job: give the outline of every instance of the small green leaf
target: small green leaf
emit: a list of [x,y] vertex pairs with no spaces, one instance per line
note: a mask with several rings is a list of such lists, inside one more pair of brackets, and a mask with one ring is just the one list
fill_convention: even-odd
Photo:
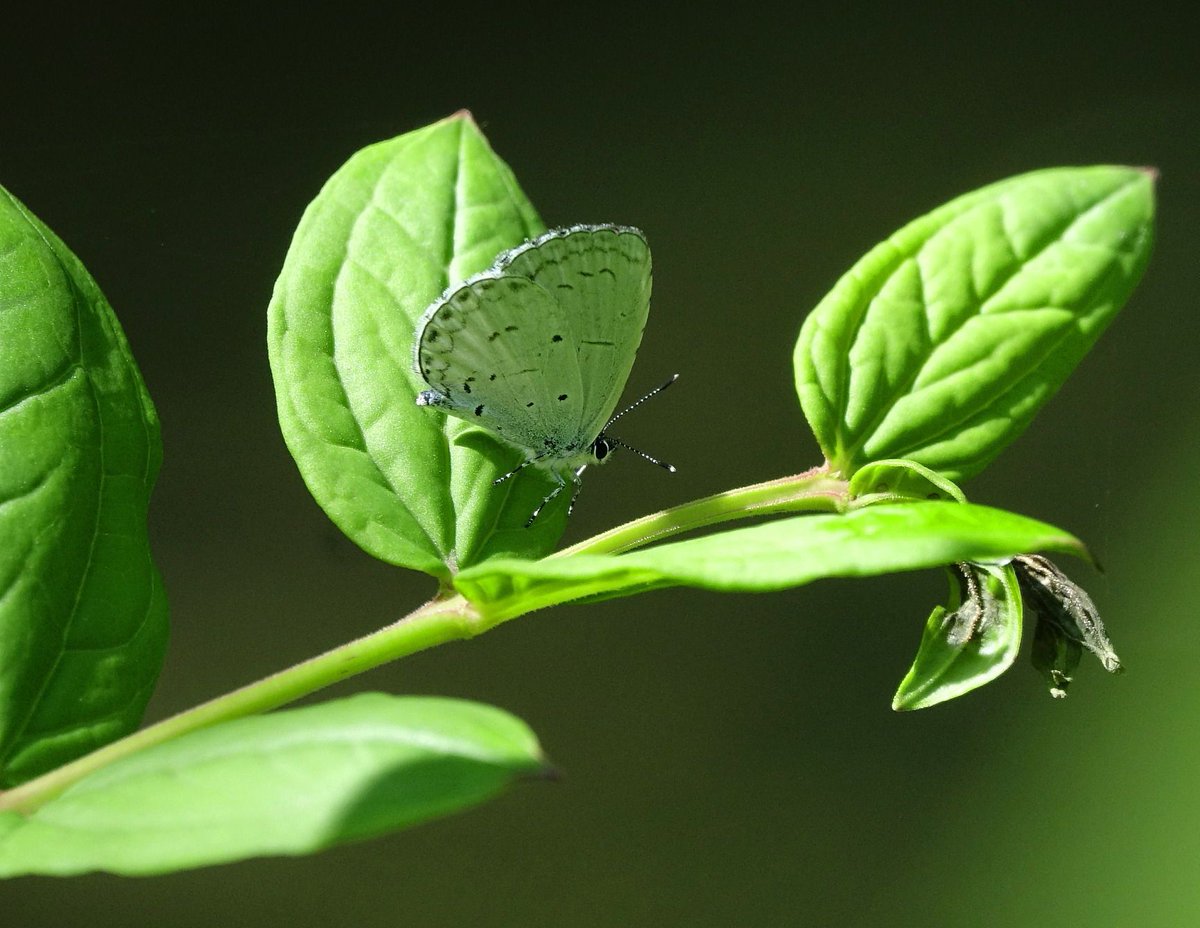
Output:
[[1154,207],[1153,174],[1131,167],[1056,168],[1015,177],[965,195],[908,225],[867,254],[835,286],[804,323],[794,354],[796,382],[801,405],[831,466],[848,477],[868,460],[910,458],[957,481],[977,473],[1024,430],[1042,404],[1057,390],[1125,302],[1144,270],[1151,248]]
[[26,818],[16,813],[0,813],[0,877],[21,874],[71,875],[96,870],[133,875],[154,874],[266,855],[295,855],[396,830],[472,806],[498,794],[516,778],[540,774],[546,769],[535,737],[521,721],[497,709],[463,701],[434,698],[400,698],[373,692],[311,707],[246,718],[203,729],[119,760],[82,780]]
[[990,561],[1033,550],[1052,550],[1086,555],[1082,543],[1066,532],[1022,516],[991,508],[953,502],[924,502],[871,506],[843,514],[799,516],[618,555],[574,555],[533,561],[499,560],[465,570],[456,577],[456,587],[486,615],[497,621],[541,607],[590,596],[614,597],[677,584],[721,591],[770,591],[799,586],[824,577],[868,576],[947,565],[964,560]]
[[951,600],[948,608],[936,607],[927,621],[915,661],[902,682],[893,700],[893,710],[911,710],[925,708],[958,697],[995,679],[1012,665],[1019,650],[1022,627],[1022,602],[1015,572],[1011,566],[958,564],[951,573]]
[[0,187],[0,784],[11,786],[128,733],[138,724],[160,669],[167,637],[167,608],[163,588],[148,548],[145,512],[162,456],[158,420],[117,321],[95,282],[68,248],[17,200]]
[[302,218],[277,283],[269,312],[269,347],[282,432],[315,499],[350,538],[377,558],[447,579],[454,568],[499,555],[537,557],[552,549],[565,523],[565,506],[550,511],[527,531],[523,522],[552,485],[547,475],[531,467],[495,489],[491,482],[519,462],[520,455],[479,429],[414,403],[424,385],[412,369],[414,325],[422,312],[446,287],[489,266],[501,250],[515,246],[544,228],[507,166],[496,156],[468,113],[458,115],[359,152],[331,178]]
[[852,501],[851,506],[872,505],[887,501],[912,500],[953,500],[964,504],[967,499],[959,487],[939,474],[913,461],[897,460],[873,461],[857,470],[849,484],[849,493]]

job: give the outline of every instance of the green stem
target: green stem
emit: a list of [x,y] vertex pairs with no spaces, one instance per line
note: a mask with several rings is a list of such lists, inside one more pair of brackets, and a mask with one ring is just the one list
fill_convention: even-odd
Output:
[[[15,788],[0,793],[0,809],[30,813],[85,776],[121,758],[207,726],[272,710],[344,679],[402,657],[446,642],[473,637],[503,622],[539,607],[532,601],[521,602],[506,610],[485,616],[459,596],[441,595],[395,623],[141,730]],[[555,557],[573,554],[617,554],[693,529],[746,516],[783,511],[821,510],[833,512],[844,507],[846,484],[823,468],[722,493],[630,522],[557,553]]]
[[772,480],[720,493],[637,519],[555,553],[550,557],[560,557],[578,554],[620,554],[692,530],[725,521],[779,512],[820,511],[841,511],[847,498],[847,481],[831,476],[824,465],[796,475]]
[[476,612],[460,596],[429,602],[398,622],[140,730],[0,795],[0,809],[29,813],[56,796],[79,779],[116,760],[200,728],[273,709],[376,666],[449,641],[471,638],[481,630]]

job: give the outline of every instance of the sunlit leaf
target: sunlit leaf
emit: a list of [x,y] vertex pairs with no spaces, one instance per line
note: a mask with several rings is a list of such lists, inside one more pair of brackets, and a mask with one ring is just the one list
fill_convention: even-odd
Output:
[[795,377],[801,405],[832,468],[848,476],[869,460],[909,458],[958,481],[979,471],[1025,429],[1038,409],[1060,386],[1129,297],[1150,255],[1154,209],[1153,174],[1130,167],[1053,168],[1015,177],[965,195],[904,227],[861,259],[806,319],[795,350]]
[[991,508],[953,502],[925,502],[871,506],[843,514],[799,516],[618,555],[575,555],[532,561],[494,561],[465,570],[456,579],[456,587],[488,615],[498,618],[586,596],[612,596],[680,585],[723,591],[763,592],[799,586],[824,577],[868,576],[940,566],[966,560],[996,560],[1027,551],[1048,550],[1085,554],[1082,544],[1068,533],[1032,519]]
[[117,761],[80,781],[26,818],[16,812],[0,813],[0,877],[29,873],[68,875],[97,870],[134,875],[159,873],[265,855],[294,855],[403,828],[477,804],[497,794],[516,779],[545,772],[537,740],[522,722],[495,708],[454,700],[364,694],[316,706],[241,719],[189,734]]
[[414,325],[426,307],[450,285],[491,265],[498,253],[544,230],[508,167],[495,154],[468,113],[461,114],[360,151],[338,170],[304,213],[277,283],[269,314],[269,346],[282,432],[311,492],[333,521],[366,551],[386,561],[448,578],[453,568],[498,555],[538,556],[552,549],[564,526],[565,507],[556,507],[526,531],[524,521],[553,484],[534,467],[494,489],[491,482],[518,462],[521,456],[478,429],[414,403],[424,385],[412,369]]
[[995,679],[1012,665],[1019,650],[1022,630],[1022,601],[1015,573],[1010,566],[967,564],[956,565],[951,572],[951,600],[947,608],[936,607],[926,623],[917,656],[894,697],[893,708],[899,710],[926,708],[962,695]]

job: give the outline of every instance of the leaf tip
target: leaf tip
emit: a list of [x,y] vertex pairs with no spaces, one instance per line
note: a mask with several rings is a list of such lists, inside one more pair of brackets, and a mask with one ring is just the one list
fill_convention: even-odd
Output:
[[541,756],[539,764],[528,773],[525,778],[531,780],[536,780],[556,783],[565,780],[565,773],[557,766],[544,757]]
[[909,695],[898,691],[893,698],[891,705],[892,710],[898,712],[909,711],[915,707],[911,703]]

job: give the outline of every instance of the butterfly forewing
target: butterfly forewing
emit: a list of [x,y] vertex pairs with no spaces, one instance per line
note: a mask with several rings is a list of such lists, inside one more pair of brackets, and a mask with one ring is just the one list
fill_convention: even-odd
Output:
[[648,245],[640,230],[617,226],[578,226],[551,232],[503,256],[497,264],[507,274],[519,274],[539,284],[557,303],[570,329],[560,333],[572,346],[577,369],[581,372],[582,402],[571,405],[577,417],[563,429],[572,432],[573,444],[589,446],[610,418],[628,379],[647,319],[651,292],[651,259]]
[[541,286],[523,276],[495,272],[472,278],[430,307],[418,326],[415,358],[418,372],[442,398],[435,405],[467,421],[480,424],[531,453],[554,456],[568,438],[562,423],[577,421],[583,396],[576,353],[567,337],[555,339],[554,334],[570,332],[560,304]]

